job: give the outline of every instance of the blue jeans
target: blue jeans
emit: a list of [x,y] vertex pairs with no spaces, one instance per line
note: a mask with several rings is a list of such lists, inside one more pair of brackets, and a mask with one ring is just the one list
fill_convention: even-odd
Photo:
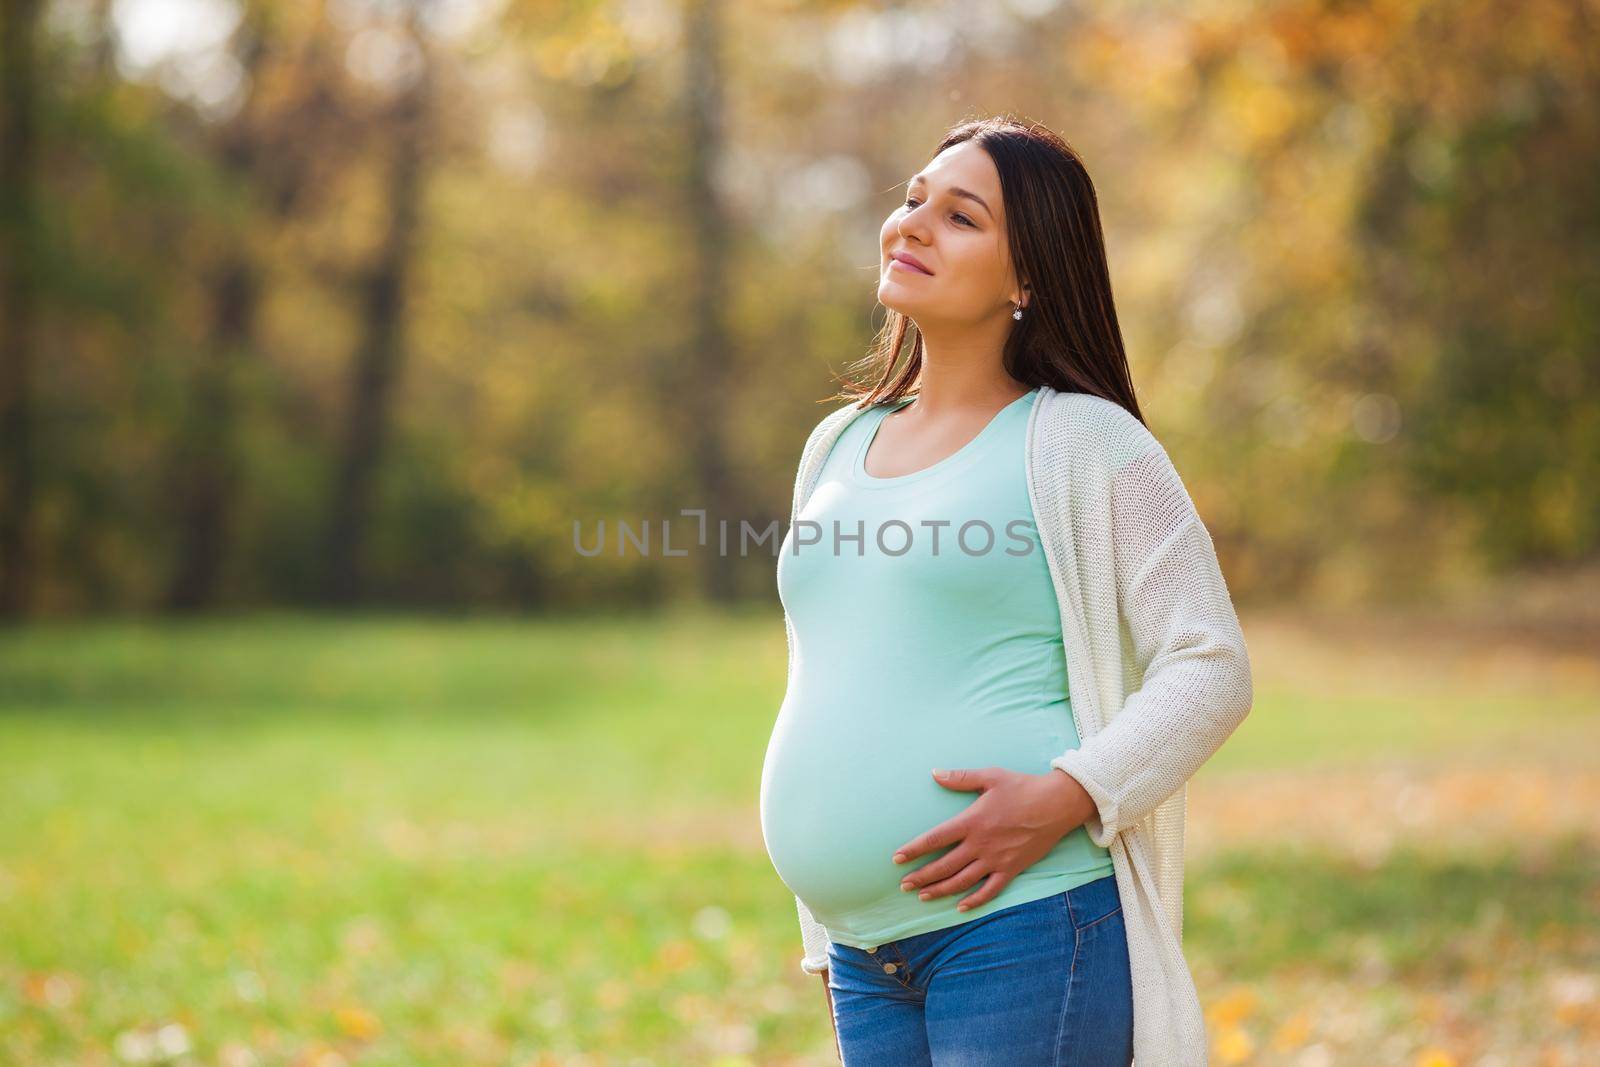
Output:
[[1002,909],[958,925],[882,944],[870,951],[830,941],[828,983],[833,1003],[836,1035],[845,1067],[1068,1067],[1128,1067],[1132,1060],[1133,1022],[1131,976],[1121,901],[1113,874],[1066,891]]

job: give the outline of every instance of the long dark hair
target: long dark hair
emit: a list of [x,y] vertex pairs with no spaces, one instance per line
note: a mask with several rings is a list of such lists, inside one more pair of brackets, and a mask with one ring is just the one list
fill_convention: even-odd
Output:
[[[1081,157],[1063,138],[1042,125],[998,116],[960,123],[949,130],[933,155],[963,141],[974,140],[993,160],[1000,179],[1011,258],[1019,278],[1031,287],[1031,301],[1005,343],[1002,360],[1010,376],[1030,386],[1047,384],[1058,391],[1087,393],[1118,403],[1142,422],[1114,304],[1095,190]],[[840,380],[843,388],[830,399],[855,399],[866,405],[895,401],[920,387],[924,339],[908,317],[892,309],[866,355],[855,361]],[[898,361],[908,331],[914,337],[907,358]]]

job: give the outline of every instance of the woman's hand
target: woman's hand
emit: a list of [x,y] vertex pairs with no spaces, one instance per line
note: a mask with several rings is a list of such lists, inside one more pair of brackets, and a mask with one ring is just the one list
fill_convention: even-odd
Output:
[[1094,799],[1073,777],[1056,768],[1038,776],[991,766],[987,768],[934,771],[935,780],[949,789],[980,791],[980,795],[964,811],[899,848],[892,860],[899,864],[953,843],[957,846],[941,857],[905,875],[902,891],[919,891],[922,900],[957,893],[987,878],[983,888],[959,902],[957,911],[969,910],[994,898],[1011,880],[1049,852],[1061,838],[1083,823],[1096,809]]

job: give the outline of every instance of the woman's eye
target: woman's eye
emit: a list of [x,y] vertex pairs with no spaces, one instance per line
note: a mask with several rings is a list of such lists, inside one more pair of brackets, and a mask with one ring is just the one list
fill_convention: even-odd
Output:
[[[958,213],[952,216],[952,217],[961,221],[963,225],[975,227],[974,223],[964,215]],[[919,202],[912,198],[908,197],[904,205],[909,208],[913,208],[917,206]]]

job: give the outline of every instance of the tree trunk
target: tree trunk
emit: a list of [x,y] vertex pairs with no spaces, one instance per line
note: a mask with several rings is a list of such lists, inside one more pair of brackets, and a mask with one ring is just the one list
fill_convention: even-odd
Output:
[[33,241],[36,99],[35,36],[40,6],[37,0],[5,0],[0,28],[0,174],[0,241],[5,253],[0,265],[0,485],[0,617],[19,620],[29,612],[33,590],[33,551],[32,527],[34,484],[31,391],[36,302],[30,255]]
[[425,58],[423,70],[398,99],[393,117],[393,154],[388,175],[389,219],[385,237],[362,287],[363,336],[350,380],[343,442],[329,513],[324,597],[328,603],[347,604],[360,600],[365,592],[365,552],[377,479],[390,424],[393,390],[403,368],[405,347],[406,287],[412,266],[414,238],[418,223],[427,118],[431,92],[431,72]]
[[232,427],[235,411],[233,384],[236,363],[251,353],[260,298],[260,282],[255,264],[246,251],[231,255],[219,270],[211,295],[211,334],[209,350],[196,377],[175,468],[181,520],[177,568],[168,593],[168,608],[189,612],[209,606],[215,598],[231,532],[229,522],[236,472]]
[[[703,594],[709,601],[724,602],[734,599],[740,493],[734,483],[724,439],[726,388],[732,381],[733,354],[722,310],[729,297],[728,266],[730,226],[713,181],[716,163],[722,151],[722,93],[720,0],[692,0],[688,11],[685,62],[690,86],[687,111],[689,155],[686,188],[692,225],[692,343],[681,361],[683,373],[668,403],[684,414],[681,439],[689,450],[701,501],[706,510],[706,545],[693,548],[704,562],[700,571]],[[719,552],[718,523],[727,521],[730,556]]]

